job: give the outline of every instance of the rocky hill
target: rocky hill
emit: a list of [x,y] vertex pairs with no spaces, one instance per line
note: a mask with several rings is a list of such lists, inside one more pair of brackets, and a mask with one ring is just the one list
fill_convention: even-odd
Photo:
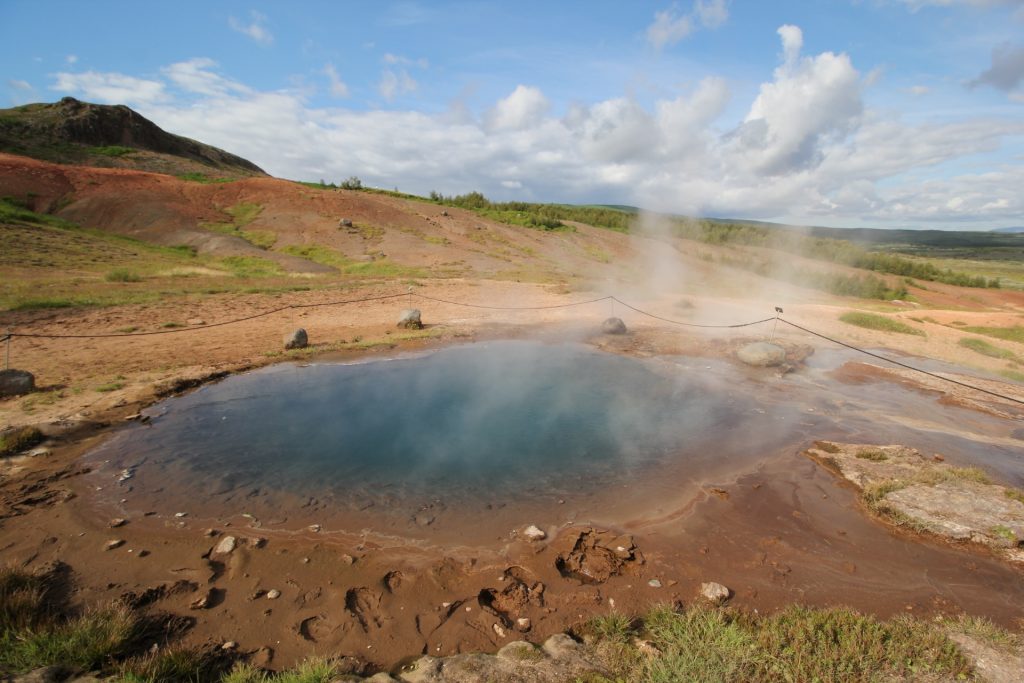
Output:
[[212,178],[234,178],[266,175],[264,171],[250,161],[212,146],[167,132],[148,119],[124,105],[101,105],[83,102],[66,96],[58,102],[29,104],[9,109],[0,109],[0,151],[66,164],[128,168],[176,175],[199,174]]

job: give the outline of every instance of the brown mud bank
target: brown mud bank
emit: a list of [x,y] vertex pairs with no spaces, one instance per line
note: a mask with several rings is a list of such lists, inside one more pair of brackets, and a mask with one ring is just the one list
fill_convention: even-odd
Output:
[[[192,644],[233,641],[277,668],[313,654],[351,656],[376,669],[389,668],[411,656],[497,650],[515,639],[539,642],[597,614],[641,612],[653,602],[694,601],[703,582],[716,581],[732,589],[732,605],[768,612],[794,602],[816,605],[848,605],[880,616],[969,612],[1014,628],[1024,616],[1024,585],[1018,571],[984,550],[956,548],[890,527],[863,514],[856,492],[800,454],[819,438],[868,443],[907,443],[922,450],[943,451],[952,463],[984,466],[996,478],[1019,487],[1024,478],[1015,431],[1021,412],[1003,405],[1007,417],[938,401],[936,394],[832,376],[853,358],[827,353],[794,372],[747,368],[715,358],[723,347],[714,341],[684,340],[660,330],[642,330],[623,338],[598,338],[596,346],[630,355],[658,357],[674,373],[706,373],[736,391],[754,395],[775,428],[760,441],[732,439],[729,428],[713,434],[719,445],[699,469],[672,462],[595,490],[569,491],[559,498],[495,500],[492,505],[470,508],[457,501],[398,501],[396,514],[384,515],[381,508],[330,510],[284,496],[267,498],[259,516],[240,504],[220,511],[188,492],[187,482],[156,482],[126,511],[119,498],[101,494],[85,454],[107,437],[107,432],[73,433],[49,455],[4,463],[0,544],[5,561],[31,567],[57,559],[72,566],[75,602],[86,604],[145,594],[143,609],[160,609],[196,619],[183,640]],[[422,525],[414,514],[419,507],[433,520]],[[528,525],[538,525],[544,537],[524,533]]]

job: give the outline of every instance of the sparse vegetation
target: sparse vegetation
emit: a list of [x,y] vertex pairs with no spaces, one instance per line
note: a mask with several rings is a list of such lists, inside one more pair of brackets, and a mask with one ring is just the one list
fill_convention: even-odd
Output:
[[107,273],[105,279],[109,282],[141,282],[143,278],[138,273],[126,268],[118,268]]
[[867,449],[859,451],[856,455],[857,458],[878,462],[888,460],[888,456],[882,451],[875,449]]
[[91,153],[97,155],[111,157],[123,157],[137,152],[138,150],[130,147],[112,145],[108,146],[99,146],[90,148]]
[[961,328],[963,331],[993,337],[1004,340],[1024,344],[1024,326],[1004,327],[965,326]]
[[41,442],[45,437],[38,428],[31,426],[24,427],[16,427],[4,432],[0,432],[0,457],[8,456],[22,452],[29,449]]
[[176,177],[181,180],[205,184],[220,183],[227,183],[232,182],[236,179],[225,177],[211,177],[204,173],[198,172],[188,172],[186,173],[178,174]]
[[989,357],[1017,362],[1022,361],[1016,354],[1009,350],[994,345],[980,338],[962,338],[958,343],[963,347]]
[[839,319],[843,322],[863,328],[880,331],[914,335],[925,336],[924,332],[899,321],[878,314],[856,311],[852,311],[841,315]]
[[[971,668],[955,644],[938,627],[903,616],[885,622],[845,608],[814,609],[797,605],[767,616],[693,604],[680,612],[664,606],[653,609],[625,633],[614,632],[611,638],[597,640],[615,676],[611,680],[644,683],[667,683],[671,681],[869,681],[967,677]],[[655,649],[652,654],[642,654],[628,641],[645,638]]]
[[221,264],[230,270],[233,275],[242,278],[263,277],[282,274],[281,268],[274,262],[260,257],[250,256],[230,256],[220,260]]

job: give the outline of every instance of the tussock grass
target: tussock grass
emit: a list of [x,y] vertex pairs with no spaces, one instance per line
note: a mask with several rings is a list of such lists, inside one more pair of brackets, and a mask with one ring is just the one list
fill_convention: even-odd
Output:
[[221,678],[221,683],[328,683],[338,677],[338,668],[337,664],[328,659],[314,658],[305,661],[294,669],[275,674],[266,672],[250,664],[242,663],[237,664],[228,674]]
[[864,449],[855,454],[857,458],[868,460],[875,462],[880,462],[888,460],[888,456],[883,451],[876,449]]
[[204,683],[222,680],[228,664],[223,653],[208,650],[172,645],[144,655],[127,659],[118,666],[119,683],[162,683],[166,682],[185,683]]
[[1015,648],[1024,646],[1024,641],[1020,634],[1015,634],[1000,627],[987,618],[962,614],[952,619],[945,619],[941,622],[952,632],[959,632],[998,648]]
[[619,646],[607,649],[616,680],[643,683],[664,683],[679,681],[848,681],[915,680],[931,676],[964,677],[970,674],[970,666],[959,650],[940,628],[904,616],[885,622],[846,608],[816,609],[795,605],[768,617],[695,604],[678,612],[662,605],[645,615],[630,636],[647,638],[660,650],[660,654],[642,657],[632,648]]
[[840,321],[867,329],[921,336],[925,336],[924,332],[899,321],[881,315],[857,311],[851,311],[840,316]]
[[125,607],[116,605],[89,610],[81,615],[67,620],[44,623],[30,627],[6,629],[0,637],[0,671],[21,672],[56,664],[84,671],[97,669],[109,663],[114,657],[125,653],[140,630],[140,621]]

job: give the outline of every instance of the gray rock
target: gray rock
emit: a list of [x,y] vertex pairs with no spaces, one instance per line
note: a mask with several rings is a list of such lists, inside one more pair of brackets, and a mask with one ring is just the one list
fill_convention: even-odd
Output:
[[620,318],[615,317],[611,317],[602,322],[602,332],[606,334],[619,335],[626,334],[627,329],[624,323]]
[[302,327],[294,331],[290,334],[285,336],[284,341],[284,346],[286,350],[293,349],[300,349],[308,346],[308,337],[307,333]]
[[12,683],[57,683],[64,680],[67,676],[68,671],[60,666],[48,666],[11,678]]
[[706,582],[701,585],[700,593],[703,598],[711,602],[718,604],[727,601],[731,595],[731,591],[725,586],[716,582]]
[[35,379],[33,374],[27,371],[15,369],[8,369],[4,370],[0,370],[0,397],[15,396],[32,392],[35,388]]
[[345,218],[343,218],[339,220],[339,227],[352,227],[353,223],[351,219]]
[[401,313],[396,327],[407,329],[423,329],[423,324],[421,320],[421,311],[418,309],[404,309]]
[[366,679],[365,678],[366,683],[399,683],[399,681],[386,672],[380,672]]
[[754,366],[761,367],[767,367],[780,365],[785,362],[786,356],[785,350],[780,346],[766,342],[756,342],[742,347],[737,352],[737,356],[743,363]]

